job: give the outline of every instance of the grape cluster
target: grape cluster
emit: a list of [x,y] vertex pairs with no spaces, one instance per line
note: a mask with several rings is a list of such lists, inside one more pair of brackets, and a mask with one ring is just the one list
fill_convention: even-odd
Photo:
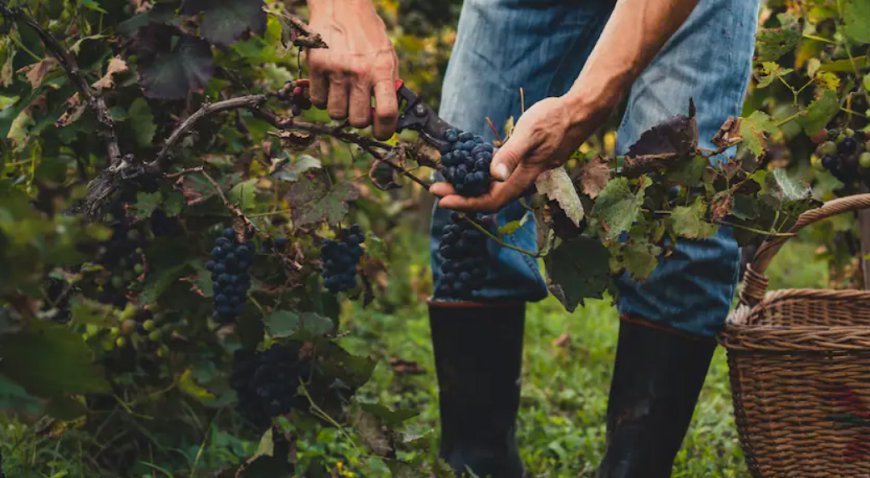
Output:
[[293,116],[299,116],[303,111],[312,108],[312,103],[310,99],[309,86],[307,81],[294,81],[292,80],[285,83],[283,87],[279,89],[276,96],[279,100],[289,102]]
[[213,285],[215,306],[214,317],[218,322],[228,322],[241,313],[246,298],[247,292],[251,284],[249,270],[251,263],[253,251],[250,245],[239,243],[232,228],[226,228],[215,241],[211,254],[212,258],[207,264],[207,268],[210,272]]
[[268,426],[272,418],[287,413],[294,408],[299,408],[305,405],[304,397],[297,395],[297,389],[301,381],[306,381],[310,378],[311,368],[308,360],[300,359],[300,346],[295,344],[285,345],[276,344],[264,351],[238,350],[235,354],[230,380],[230,384],[237,394],[238,398],[237,411],[255,426],[262,428]]
[[493,148],[491,144],[484,142],[482,137],[450,128],[446,133],[448,144],[442,147],[441,154],[442,173],[453,186],[457,193],[464,196],[479,196],[487,192],[490,182],[490,165],[493,153]]
[[[442,259],[441,270],[442,274],[436,290],[436,297],[454,299],[470,299],[474,290],[480,288],[487,275],[487,237],[468,220],[463,218],[457,213],[452,213],[450,223],[444,227],[438,252]],[[471,216],[480,223],[482,215]]]
[[862,131],[854,131],[848,128],[841,131],[834,129],[827,131],[827,140],[818,145],[816,152],[822,166],[843,183],[850,184],[857,180],[864,179],[870,179],[870,141],[866,133]]
[[321,249],[321,256],[323,263],[322,273],[324,280],[324,285],[332,294],[353,289],[356,285],[357,265],[364,252],[361,245],[364,241],[364,235],[359,225],[353,225],[352,227],[340,230],[337,236],[337,240],[326,240]]
[[112,227],[112,235],[110,239],[101,244],[97,255],[99,263],[107,273],[95,280],[97,287],[99,301],[119,307],[124,307],[127,303],[126,292],[136,279],[145,272],[143,248],[145,244],[145,240],[141,231],[133,227],[125,220],[118,220]]

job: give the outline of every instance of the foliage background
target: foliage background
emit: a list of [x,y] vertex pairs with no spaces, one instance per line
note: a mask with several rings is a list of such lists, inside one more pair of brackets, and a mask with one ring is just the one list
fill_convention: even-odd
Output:
[[[254,219],[264,236],[289,237],[294,246],[277,261],[299,267],[275,268],[267,254],[255,266],[261,280],[253,296],[269,310],[308,314],[307,326],[287,325],[253,306],[232,330],[210,323],[209,282],[200,278],[215,233],[234,219],[210,182],[196,174],[179,176],[179,181],[144,186],[123,201],[146,237],[144,272],[130,280],[132,302],[159,314],[162,334],[156,342],[133,337],[121,348],[116,343],[127,305],[72,298],[52,284],[78,284],[88,297],[89,274],[73,267],[92,258],[111,230],[65,212],[86,194],[86,182],[108,166],[94,116],[74,103],[75,89],[31,30],[4,21],[0,45],[0,353],[0,435],[3,469],[9,477],[120,476],[276,476],[288,472],[271,440],[238,419],[226,377],[233,349],[286,339],[316,342],[324,369],[338,362],[350,391],[365,382],[352,398],[311,384],[309,408],[296,411],[270,432],[294,438],[293,461],[299,476],[448,476],[436,460],[437,402],[424,302],[432,290],[424,234],[432,199],[413,183],[385,193],[368,181],[369,157],[338,142],[323,141],[311,155],[284,152],[267,122],[244,110],[210,118],[180,145],[174,161],[187,168],[205,165],[229,200]],[[260,22],[256,9],[232,10],[246,1],[220,0],[187,19],[150,17],[145,32],[125,21],[155,6],[149,1],[35,0],[19,3],[74,53],[89,82],[110,78],[106,89],[121,146],[139,157],[154,157],[161,139],[205,100],[275,89],[299,73],[298,58],[284,46],[290,28],[273,13]],[[762,169],[778,167],[813,184],[817,199],[860,191],[861,183],[845,185],[815,166],[813,136],[821,128],[867,128],[870,7],[862,0],[769,1],[764,7],[753,86],[743,114],[750,143],[740,154],[762,151]],[[530,307],[519,435],[524,460],[534,476],[590,476],[603,450],[606,397],[615,346],[616,316],[608,298],[587,301],[570,315],[552,298]],[[432,104],[436,104],[461,2],[383,1],[378,3],[399,51],[403,78]],[[843,218],[810,230],[784,248],[771,273],[772,287],[861,286],[854,219]],[[745,476],[731,415],[726,365],[719,350],[674,476]],[[339,224],[358,222],[368,231],[365,297],[369,304],[324,296],[317,279],[316,248]],[[568,167],[573,174],[597,154],[613,155],[614,135],[611,126],[592,137]],[[305,14],[299,2],[267,2],[269,11]],[[316,197],[311,190],[322,184],[352,184],[329,197]],[[124,57],[129,70],[106,74],[115,55]],[[314,200],[313,217],[300,216],[298,204]],[[242,23],[224,21],[205,27],[208,13],[217,19],[242,18]],[[304,119],[326,123],[323,112],[309,111]],[[330,341],[316,336],[322,328],[338,331]],[[194,40],[197,34],[208,38],[210,45]]]

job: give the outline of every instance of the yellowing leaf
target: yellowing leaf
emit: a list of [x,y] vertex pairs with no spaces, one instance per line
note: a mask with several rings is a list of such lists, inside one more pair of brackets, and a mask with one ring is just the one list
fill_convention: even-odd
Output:
[[31,88],[35,90],[41,85],[46,75],[52,71],[59,63],[52,57],[47,57],[36,63],[28,65],[19,69],[17,73],[24,73],[31,86]]
[[128,65],[124,60],[116,56],[109,63],[106,74],[92,85],[96,90],[111,89],[114,85],[114,80],[113,76],[116,74],[128,71]]
[[571,180],[564,167],[560,167],[546,171],[539,176],[536,181],[536,187],[539,193],[543,194],[551,200],[556,201],[560,207],[575,226],[579,226],[585,215],[583,206]]
[[187,368],[181,375],[178,380],[179,387],[182,391],[201,402],[210,402],[216,399],[215,395],[207,389],[196,383],[193,377],[193,371],[191,368]]
[[761,111],[755,111],[749,117],[743,118],[740,122],[740,136],[744,139],[744,143],[747,147],[755,156],[759,156],[763,155],[766,145],[767,134],[771,134],[779,130],[767,114]]
[[697,239],[709,237],[716,232],[716,226],[707,222],[705,218],[706,212],[706,206],[699,196],[690,206],[679,206],[674,208],[670,217],[672,227],[674,231],[678,236],[692,239]]

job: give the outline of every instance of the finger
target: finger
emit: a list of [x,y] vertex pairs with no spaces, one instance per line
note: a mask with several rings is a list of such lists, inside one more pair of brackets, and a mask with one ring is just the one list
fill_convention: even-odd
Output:
[[454,194],[443,197],[439,202],[440,207],[462,211],[496,212],[512,200],[520,197],[523,193],[535,180],[541,172],[536,168],[530,168],[520,164],[506,182],[493,184],[487,194],[477,197],[465,197]]
[[379,80],[374,86],[375,102],[375,112],[373,132],[374,136],[380,140],[388,139],[395,132],[398,113],[398,100],[395,85],[395,81],[391,79]]
[[330,117],[335,120],[343,120],[347,118],[348,110],[348,83],[343,75],[339,74],[333,74],[329,76],[329,93],[327,101],[327,111]]
[[444,197],[457,194],[455,190],[451,184],[447,182],[438,182],[430,185],[429,191],[433,194],[438,197]]
[[520,131],[518,131],[508,139],[508,140],[495,154],[491,163],[490,172],[492,177],[500,181],[506,181],[532,148],[532,146],[529,136]]
[[313,105],[321,110],[327,106],[328,91],[328,82],[327,75],[320,70],[316,69],[312,66],[311,68],[310,87],[310,98]]
[[366,128],[371,122],[371,83],[362,79],[356,79],[350,87],[350,99],[348,119],[351,126],[358,128]]

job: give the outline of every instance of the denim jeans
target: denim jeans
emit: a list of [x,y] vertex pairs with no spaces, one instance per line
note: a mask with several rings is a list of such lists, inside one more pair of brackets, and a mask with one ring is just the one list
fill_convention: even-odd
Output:
[[[458,128],[492,139],[493,135],[485,120],[488,116],[500,128],[510,115],[517,119],[522,111],[519,90],[523,88],[526,107],[546,97],[562,95],[571,87],[595,44],[613,8],[613,0],[465,0],[460,18],[457,39],[445,78],[440,115]],[[714,147],[709,141],[729,115],[739,115],[750,75],[759,0],[701,0],[684,25],[674,34],[633,85],[617,135],[617,153],[623,153],[646,129],[674,115],[686,113],[690,97],[696,102],[701,146]],[[617,278],[619,311],[622,315],[653,322],[699,336],[712,336],[721,328],[731,303],[737,278],[739,250],[729,230],[723,228],[717,235],[705,240],[679,240],[673,253],[664,259],[645,282],[636,282],[625,276]],[[491,262],[489,278],[475,296],[478,300],[540,300],[548,294],[536,260],[490,242],[487,252]],[[440,260],[437,253],[440,230],[448,222],[449,212],[434,208],[431,248],[434,279],[439,280]],[[505,241],[532,251],[537,246],[534,220],[528,220],[520,229],[504,237]],[[519,204],[510,204],[497,215],[500,226],[528,214]]]

